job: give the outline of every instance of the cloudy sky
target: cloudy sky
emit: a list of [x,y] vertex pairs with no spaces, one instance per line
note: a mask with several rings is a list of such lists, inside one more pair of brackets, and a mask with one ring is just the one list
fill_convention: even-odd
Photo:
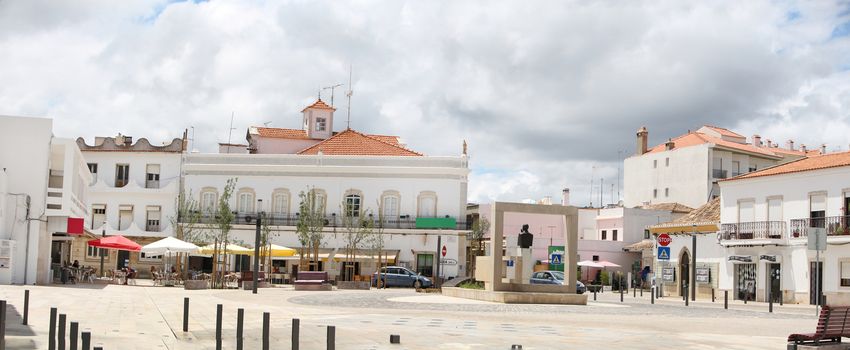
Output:
[[[697,6],[680,1],[559,1],[555,2],[375,1],[243,1],[176,2],[166,1],[0,1],[0,114],[52,117],[56,136],[93,138],[121,133],[160,142],[181,135],[184,129],[194,127],[196,149],[215,153],[217,142],[227,142],[231,113],[235,114],[233,142],[243,141],[248,125],[299,128],[301,109],[314,100],[320,87],[348,82],[349,66],[353,66],[352,127],[365,132],[401,135],[412,149],[432,155],[457,155],[465,138],[469,143],[472,168],[469,197],[473,201],[538,199],[548,195],[558,198],[562,187],[571,187],[575,204],[588,204],[591,191],[604,178],[606,203],[611,201],[611,184],[617,184],[619,158],[633,154],[635,130],[647,125],[653,145],[706,123],[731,128],[747,136],[757,132],[766,138],[846,150],[850,147],[850,2],[707,1]],[[336,129],[344,128],[345,86],[335,91]]]

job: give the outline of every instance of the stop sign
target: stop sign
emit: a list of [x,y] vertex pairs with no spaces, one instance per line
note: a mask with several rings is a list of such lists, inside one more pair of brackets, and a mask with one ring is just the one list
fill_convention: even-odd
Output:
[[664,246],[668,246],[672,241],[671,237],[668,234],[664,233],[662,234],[660,234],[657,239],[659,245]]
[[443,257],[445,257],[447,253],[447,249],[445,245],[442,248],[442,252],[441,252]]

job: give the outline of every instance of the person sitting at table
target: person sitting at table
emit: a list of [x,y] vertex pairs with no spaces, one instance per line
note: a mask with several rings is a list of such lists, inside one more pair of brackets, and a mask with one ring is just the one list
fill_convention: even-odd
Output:
[[136,270],[129,266],[128,266],[126,267],[125,268],[125,273],[126,273],[124,285],[127,285],[129,279],[135,279],[136,277]]
[[151,266],[150,268],[150,272],[152,277],[155,276],[156,272],[157,272],[157,268],[155,266]]
[[173,264],[171,267],[171,272],[172,274],[177,273],[177,270],[175,266]]
[[80,268],[80,265],[78,260],[74,260],[74,263],[73,261],[72,267],[76,268]]

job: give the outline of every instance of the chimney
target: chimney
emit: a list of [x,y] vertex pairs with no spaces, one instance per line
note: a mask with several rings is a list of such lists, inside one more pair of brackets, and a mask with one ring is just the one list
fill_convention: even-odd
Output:
[[786,148],[790,150],[794,150],[794,141],[789,139],[786,143]]
[[671,150],[675,147],[675,143],[671,140],[673,139],[668,139],[668,140],[665,144],[665,149],[667,150]]
[[771,148],[773,145],[771,140],[769,139],[767,139],[766,142],[766,146],[769,148]]
[[807,148],[805,144],[801,144],[800,149],[801,151],[805,153],[806,151],[807,153]]
[[762,147],[761,135],[754,134],[752,137],[752,142],[753,146],[758,147]]
[[637,146],[636,155],[641,155],[646,153],[648,149],[648,132],[645,126],[642,126],[637,132]]
[[560,203],[564,206],[566,206],[570,205],[570,192],[569,188],[564,188],[562,191],[562,203]]
[[827,152],[827,146],[826,144],[822,144],[820,148],[820,154],[826,154]]

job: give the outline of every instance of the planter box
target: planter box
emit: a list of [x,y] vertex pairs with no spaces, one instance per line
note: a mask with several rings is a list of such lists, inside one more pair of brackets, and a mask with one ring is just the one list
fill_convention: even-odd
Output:
[[368,281],[337,281],[337,289],[346,289],[365,290],[369,290],[371,287],[371,283]]
[[203,280],[186,280],[184,283],[184,290],[198,290],[207,289],[207,282]]

